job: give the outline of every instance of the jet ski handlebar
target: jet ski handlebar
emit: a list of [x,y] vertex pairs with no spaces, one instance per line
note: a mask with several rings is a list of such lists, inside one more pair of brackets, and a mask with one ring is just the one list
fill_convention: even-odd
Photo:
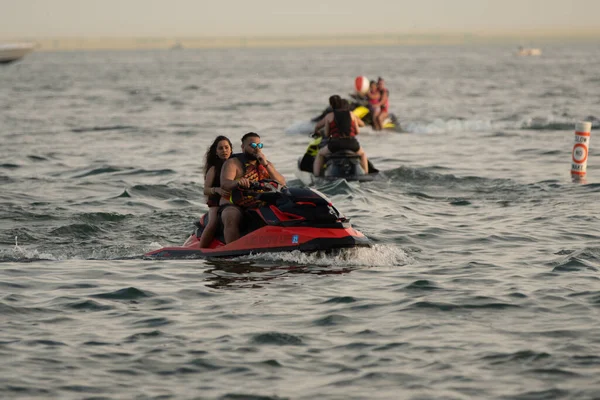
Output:
[[251,182],[250,185],[249,190],[253,191],[270,192],[280,192],[285,186],[281,185],[278,181],[271,179],[265,179],[259,181]]
[[243,190],[249,195],[255,196],[256,200],[263,201],[269,204],[271,204],[275,202],[281,197],[286,186],[280,184],[278,181],[270,179],[266,179],[259,181],[251,182],[249,188]]

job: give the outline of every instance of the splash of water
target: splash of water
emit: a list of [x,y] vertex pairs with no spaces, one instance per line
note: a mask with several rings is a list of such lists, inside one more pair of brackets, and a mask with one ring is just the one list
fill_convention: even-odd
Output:
[[290,126],[285,130],[286,134],[308,134],[312,132],[314,128],[315,124],[314,122],[310,121],[297,121]]
[[47,253],[42,253],[37,250],[33,249],[34,250],[29,249],[19,246],[18,240],[18,236],[15,236],[15,244],[13,248],[9,250],[0,250],[0,260],[5,261],[20,261],[27,260],[25,261],[36,260],[55,260],[58,259],[51,254]]
[[256,260],[276,262],[281,262],[306,265],[333,266],[337,267],[354,266],[385,267],[393,267],[405,265],[409,262],[410,258],[402,249],[391,245],[386,245],[376,244],[372,247],[368,248],[362,248],[344,249],[335,254],[328,254],[320,252],[312,253],[304,253],[297,250],[290,252],[284,252],[253,254],[237,258],[236,260]]

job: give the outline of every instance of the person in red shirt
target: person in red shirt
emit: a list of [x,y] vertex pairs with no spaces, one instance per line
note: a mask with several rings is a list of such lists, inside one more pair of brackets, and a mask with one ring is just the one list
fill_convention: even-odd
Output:
[[377,130],[381,130],[384,122],[389,115],[389,90],[385,87],[385,83],[383,78],[379,77],[377,83],[377,87],[381,95],[379,103],[380,107],[380,112],[377,118],[377,126],[374,128]]

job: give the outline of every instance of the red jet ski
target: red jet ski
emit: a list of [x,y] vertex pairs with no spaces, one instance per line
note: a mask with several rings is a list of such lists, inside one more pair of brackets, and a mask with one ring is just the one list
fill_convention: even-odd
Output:
[[196,224],[196,229],[181,247],[166,247],[147,253],[144,257],[161,258],[230,257],[269,252],[283,252],[298,250],[302,252],[333,251],[338,249],[371,246],[371,240],[350,226],[349,219],[339,212],[325,196],[316,190],[307,188],[291,188],[279,186],[276,181],[266,180],[253,184],[249,190],[242,190],[237,194],[247,198],[252,198],[256,203],[256,207],[246,209],[241,229],[242,238],[225,245],[221,225],[209,248],[199,248],[199,242],[202,232],[208,221],[208,214],[204,214]]

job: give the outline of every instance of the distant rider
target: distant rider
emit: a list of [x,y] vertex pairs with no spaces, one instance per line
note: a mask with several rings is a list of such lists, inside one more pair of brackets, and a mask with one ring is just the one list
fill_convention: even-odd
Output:
[[389,90],[385,87],[385,83],[383,78],[379,77],[377,83],[377,87],[380,93],[381,93],[380,102],[379,102],[381,110],[377,118],[378,122],[378,129],[377,127],[374,129],[379,130],[383,128],[383,124],[386,119],[389,115]]
[[325,136],[330,138],[327,145],[319,151],[313,165],[313,175],[320,176],[322,171],[323,165],[327,156],[338,151],[347,150],[354,152],[361,157],[360,165],[367,174],[369,170],[367,156],[355,137],[359,132],[359,125],[357,121],[361,121],[349,110],[349,105],[347,101],[343,99],[333,106],[333,110],[329,118],[329,114],[324,118],[325,122]]
[[[331,110],[316,124],[314,128],[313,135],[318,134],[321,129],[323,128],[327,129],[327,125],[333,120],[333,111],[335,108],[339,108],[339,105],[342,100],[339,95],[333,95],[329,97],[329,102]],[[359,127],[363,127],[365,126],[364,122],[357,117],[352,112],[353,121],[354,119]]]
[[374,130],[381,130],[381,126],[378,118],[381,111],[380,100],[381,102],[381,93],[378,88],[376,81],[370,81],[370,88],[368,93],[367,91],[368,105],[369,111],[371,114]]
[[[242,138],[242,153],[232,155],[224,164],[221,173],[221,189],[230,192],[238,187],[245,188],[249,188],[251,183],[266,179],[273,179],[283,186],[286,183],[284,178],[262,152],[263,145],[258,134],[253,132],[248,132]],[[224,227],[224,235],[226,244],[230,243],[236,240],[240,237],[240,225],[243,215],[242,208],[231,203],[229,199],[222,197],[220,201],[221,207],[221,217]]]

